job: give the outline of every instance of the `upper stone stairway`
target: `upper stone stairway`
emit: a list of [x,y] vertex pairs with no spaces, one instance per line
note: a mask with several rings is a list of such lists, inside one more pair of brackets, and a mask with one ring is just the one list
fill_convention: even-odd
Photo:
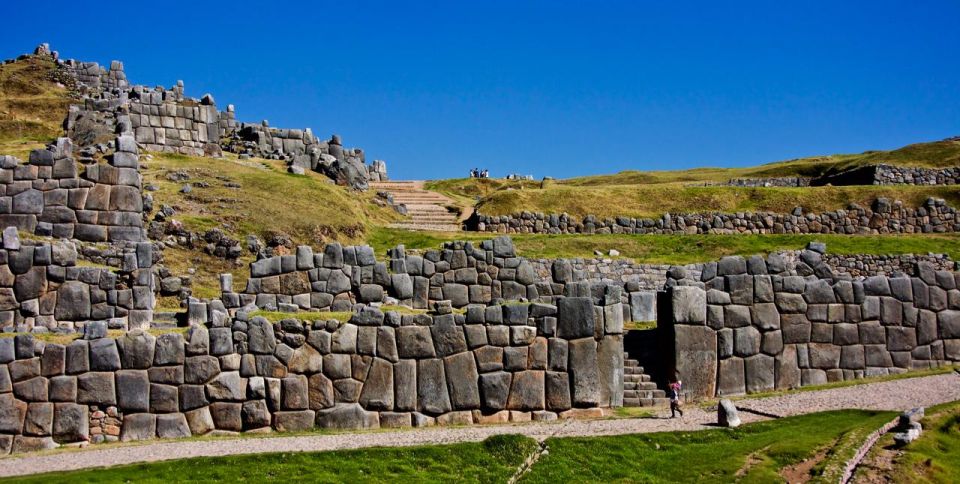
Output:
[[372,190],[388,192],[396,205],[405,205],[407,210],[407,219],[390,225],[391,227],[412,230],[437,231],[461,231],[460,221],[456,212],[451,211],[448,207],[457,206],[455,201],[441,194],[424,189],[424,181],[389,181],[385,182],[371,182],[369,185]]

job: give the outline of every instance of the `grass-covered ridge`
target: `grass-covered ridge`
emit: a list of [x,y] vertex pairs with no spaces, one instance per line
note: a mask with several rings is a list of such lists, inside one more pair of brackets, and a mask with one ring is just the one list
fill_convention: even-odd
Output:
[[47,142],[62,134],[61,125],[66,116],[71,101],[66,88],[56,83],[52,78],[57,67],[51,58],[29,57],[25,59],[6,64],[0,64],[0,154],[13,155],[25,160],[30,150],[41,147]]
[[[519,255],[529,258],[593,258],[595,249],[607,254],[610,249],[621,251],[619,257],[641,263],[680,264],[714,261],[725,255],[744,255],[763,254],[784,250],[800,250],[810,241],[821,241],[827,243],[828,253],[842,255],[860,254],[889,255],[942,253],[960,260],[960,234],[863,236],[851,236],[827,234],[805,235],[629,235],[618,234],[580,235],[511,234]],[[369,241],[379,255],[397,244],[404,244],[407,249],[423,250],[439,248],[443,242],[453,240],[468,240],[476,242],[493,238],[497,234],[483,233],[454,233],[410,232],[394,229],[377,229],[371,233]]]
[[631,217],[658,218],[665,213],[734,212],[767,212],[788,213],[798,206],[809,212],[822,212],[848,208],[852,202],[868,208],[877,197],[884,197],[902,201],[909,207],[918,207],[930,197],[943,198],[956,207],[960,202],[960,186],[925,186],[909,185],[773,188],[757,187],[753,188],[720,186],[698,187],[675,184],[601,185],[586,186],[557,184],[541,189],[506,190],[494,192],[477,203],[477,212],[486,215],[507,215],[524,211],[551,214],[566,213],[578,220],[587,215],[606,217],[626,216]]

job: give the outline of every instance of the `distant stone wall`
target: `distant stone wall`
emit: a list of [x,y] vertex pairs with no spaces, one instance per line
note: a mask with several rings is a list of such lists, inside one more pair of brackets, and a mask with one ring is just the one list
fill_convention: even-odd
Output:
[[[101,134],[117,131],[117,124],[129,124],[139,144],[148,151],[172,152],[196,156],[220,156],[222,148],[237,154],[287,161],[291,171],[299,174],[308,169],[323,173],[340,184],[366,190],[368,181],[385,181],[387,177],[385,162],[378,160],[367,166],[363,150],[357,148],[343,149],[338,136],[322,143],[309,130],[271,128],[264,122],[257,124],[237,123],[233,104],[228,105],[226,111],[219,112],[212,96],[208,94],[198,100],[184,96],[184,85],[181,80],[172,88],[132,85],[128,82],[121,62],[113,61],[108,71],[95,63],[57,60],[59,68],[58,76],[73,79],[71,83],[82,102],[72,107],[65,122],[66,133],[84,146],[100,143]],[[37,49],[35,55],[58,56],[46,47]]]
[[144,242],[132,244],[120,251],[123,260],[122,267],[117,270],[101,267],[77,266],[78,251],[74,242],[63,240],[52,243],[42,243],[30,240],[20,241],[15,227],[8,227],[3,233],[3,244],[0,250],[0,332],[53,332],[68,333],[82,328],[91,321],[106,321],[111,329],[147,328],[152,320],[154,303],[152,267],[153,263],[152,244]]
[[837,186],[852,185],[893,185],[902,184],[925,185],[954,185],[960,183],[960,167],[931,168],[907,167],[884,164],[879,164],[854,168],[849,170],[816,178],[812,183],[816,186],[831,185]]
[[689,185],[692,186],[722,186],[745,187],[801,187],[810,186],[811,182],[811,178],[807,177],[762,177],[760,178],[734,178],[724,182],[709,182]]
[[960,231],[960,220],[955,209],[940,199],[930,199],[918,208],[904,207],[902,202],[879,198],[869,209],[852,204],[848,209],[821,213],[804,213],[800,207],[789,214],[768,212],[666,214],[657,219],[621,217],[601,219],[590,215],[578,221],[565,214],[557,215],[525,212],[520,214],[499,216],[476,215],[465,225],[467,230],[496,233],[593,234],[822,234],[946,233]]
[[807,250],[799,254],[804,270],[790,270],[782,257],[727,257],[705,266],[698,281],[681,274],[668,282],[669,289],[663,296],[667,310],[658,323],[671,333],[676,376],[682,379],[691,396],[708,397],[774,390],[902,372],[909,369],[935,367],[947,362],[960,362],[960,273],[940,270],[926,262],[919,262],[914,276],[873,276],[865,279],[835,278],[819,252]]
[[80,165],[72,158],[72,143],[69,138],[61,138],[47,148],[32,151],[26,164],[11,156],[0,156],[0,226],[13,226],[28,232],[60,238],[72,238],[85,241],[145,241],[143,226],[143,200],[137,147],[132,136],[122,135],[115,141],[116,149],[107,163]]
[[550,420],[581,415],[603,416],[602,408],[623,404],[623,360],[622,329],[596,320],[592,298],[571,297],[554,306],[542,304],[475,307],[465,314],[404,315],[367,308],[353,315],[349,322],[287,319],[274,324],[241,312],[236,320],[209,327],[192,325],[187,334],[169,333],[156,337],[144,331],[131,331],[116,340],[106,337],[105,325],[88,325],[84,338],[65,345],[34,341],[30,334],[0,339],[0,454],[46,449],[67,443],[125,441],[262,430],[298,431],[317,427],[334,429],[396,427]]

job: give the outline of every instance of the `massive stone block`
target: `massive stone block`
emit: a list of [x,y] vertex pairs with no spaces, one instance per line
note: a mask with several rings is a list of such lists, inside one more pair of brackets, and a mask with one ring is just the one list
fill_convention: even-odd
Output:
[[574,406],[595,406],[600,404],[601,395],[600,384],[600,375],[597,354],[597,345],[593,338],[582,338],[569,341],[568,345],[569,359],[568,366],[571,376],[572,394]]
[[697,325],[706,323],[706,294],[703,289],[693,286],[678,286],[673,288],[669,291],[671,302],[673,321],[678,324],[688,324]]
[[589,298],[572,297],[574,298],[565,298],[558,301],[558,306],[557,335],[562,338],[567,339],[573,339],[587,337],[593,335],[595,330],[595,317],[593,301]]
[[452,409],[445,375],[443,361],[439,359],[427,359],[418,361],[417,374],[417,392],[420,412],[435,415],[448,412]]
[[475,409],[480,407],[480,397],[478,383],[479,376],[473,354],[469,352],[465,352],[444,358],[445,373],[449,389],[450,399],[454,410]]
[[689,395],[696,397],[711,397],[715,395],[717,384],[716,380],[717,368],[717,336],[715,331],[705,326],[675,325],[675,332],[676,378],[682,379]]

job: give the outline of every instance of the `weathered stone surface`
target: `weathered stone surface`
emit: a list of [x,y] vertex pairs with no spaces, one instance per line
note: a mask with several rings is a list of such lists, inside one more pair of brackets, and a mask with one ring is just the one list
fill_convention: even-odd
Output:
[[545,372],[528,370],[514,373],[507,403],[507,408],[513,410],[536,410],[545,408]]
[[430,329],[437,356],[442,357],[464,352],[467,348],[466,342],[462,327],[457,325],[451,320],[435,320],[433,325]]
[[571,376],[571,389],[574,406],[594,406],[599,404],[601,396],[600,385],[600,377],[597,354],[597,345],[593,338],[583,338],[568,341],[569,362],[568,366]]
[[693,286],[678,286],[673,288],[669,291],[671,302],[673,322],[680,324],[686,324],[697,325],[706,323],[706,294],[703,289]]
[[158,415],[156,418],[156,427],[157,437],[167,439],[191,437],[190,429],[184,414],[176,413],[170,414]]
[[146,369],[152,366],[154,359],[156,341],[156,337],[142,330],[137,329],[129,331],[116,341],[121,354],[121,363],[123,368],[128,369]]
[[366,411],[358,404],[353,403],[349,404],[338,404],[332,408],[321,410],[316,412],[316,423],[318,427],[336,429],[372,429],[379,428],[379,415],[375,412]]
[[185,412],[184,415],[187,421],[189,429],[192,435],[203,435],[215,429],[215,425],[209,407],[203,407],[191,411]]
[[250,400],[243,402],[241,409],[241,415],[242,425],[245,430],[269,427],[271,423],[271,415],[268,409],[266,401],[262,399]]
[[260,317],[256,317],[247,323],[248,347],[250,352],[257,354],[273,354],[276,348],[276,340],[272,324],[264,318]]
[[372,363],[359,398],[359,401],[364,408],[371,410],[389,410],[393,408],[394,402],[394,369],[392,364],[386,360],[379,358],[375,358]]
[[150,385],[147,371],[143,370],[121,370],[116,373],[116,384],[117,404],[122,410],[132,412],[145,412],[149,411],[150,398]]
[[216,430],[224,430],[238,432],[242,430],[242,404],[238,403],[222,402],[215,402],[208,407]]
[[82,374],[77,377],[77,402],[85,404],[107,406],[117,404],[115,385],[114,374],[110,372],[90,372]]
[[0,394],[0,432],[12,434],[17,434],[22,432],[23,427],[28,405],[27,403],[17,400],[12,394],[7,393],[5,394]]
[[771,356],[760,354],[744,359],[744,366],[746,389],[747,393],[753,393],[773,390],[775,387],[775,359]]
[[[719,361],[719,372],[717,376],[716,389],[718,395],[738,395],[746,392],[745,371],[743,359],[734,357]],[[687,384],[686,377],[683,383]]]
[[480,397],[478,383],[479,376],[473,354],[466,352],[444,358],[444,365],[452,407],[457,410],[480,408]]
[[157,429],[156,415],[145,413],[137,413],[124,416],[120,437],[120,440],[124,442],[131,441],[146,440],[155,438]]
[[424,413],[436,415],[448,412],[452,409],[448,391],[443,362],[439,359],[428,359],[418,361],[417,374],[417,391],[419,406],[418,410]]
[[721,399],[721,400],[718,406],[718,426],[725,427],[735,428],[740,426],[741,421],[738,415],[738,412],[734,404],[728,399]]
[[78,442],[89,440],[89,426],[88,407],[85,405],[81,405],[73,403],[54,403],[53,436],[55,441],[63,443]]
[[499,371],[497,372],[487,373],[480,375],[480,387],[484,409],[501,410],[506,408],[511,386],[512,374],[507,372]]
[[558,336],[565,339],[572,339],[581,338],[593,335],[595,330],[595,316],[593,303],[590,298],[573,297],[559,300],[557,306],[558,310],[557,331]]
[[436,355],[432,338],[430,328],[421,326],[403,326],[396,329],[399,356],[403,359],[413,358],[418,359],[435,357]]
[[113,371],[121,369],[120,355],[114,340],[106,338],[94,340],[89,342],[89,349],[90,371]]
[[208,382],[218,374],[220,370],[219,360],[215,357],[207,355],[202,356],[194,356],[185,358],[184,371],[184,382],[192,384],[203,384]]
[[241,378],[239,371],[220,372],[212,381],[206,384],[206,391],[209,398],[214,401],[243,401],[246,396],[246,379]]
[[683,380],[687,391],[690,395],[704,397],[714,395],[716,390],[717,358],[717,339],[716,332],[710,328],[686,325],[677,325],[675,329],[676,377]]

